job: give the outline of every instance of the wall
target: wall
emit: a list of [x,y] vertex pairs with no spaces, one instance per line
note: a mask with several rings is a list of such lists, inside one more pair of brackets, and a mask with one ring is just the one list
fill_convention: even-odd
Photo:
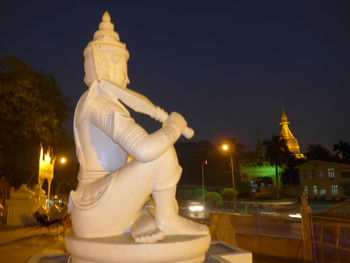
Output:
[[[298,166],[297,167],[299,171],[301,191],[304,191],[304,186],[307,186],[308,190],[306,194],[308,194],[310,198],[325,199],[336,199],[349,198],[350,196],[350,165],[346,164],[314,160],[310,161]],[[338,185],[338,194],[332,191],[332,185]],[[329,176],[329,168],[334,168],[334,177]],[[317,186],[317,195],[313,190],[313,186]],[[349,191],[344,191],[345,187],[349,187]],[[323,190],[323,193],[320,191]]]
[[212,241],[222,241],[239,247],[252,253],[289,259],[291,260],[303,258],[303,244],[302,239],[283,238],[257,235],[244,234],[236,233],[233,217],[233,214],[219,212],[212,214],[210,228],[212,237]]

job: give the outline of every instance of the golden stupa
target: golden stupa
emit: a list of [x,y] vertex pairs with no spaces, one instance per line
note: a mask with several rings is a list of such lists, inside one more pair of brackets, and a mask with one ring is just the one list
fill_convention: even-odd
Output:
[[293,153],[296,158],[299,159],[305,158],[303,154],[300,152],[300,148],[297,140],[293,135],[291,131],[288,126],[291,123],[289,122],[288,121],[287,116],[283,108],[282,110],[282,114],[281,121],[280,125],[282,126],[281,130],[280,135],[285,141],[288,148],[291,153]]

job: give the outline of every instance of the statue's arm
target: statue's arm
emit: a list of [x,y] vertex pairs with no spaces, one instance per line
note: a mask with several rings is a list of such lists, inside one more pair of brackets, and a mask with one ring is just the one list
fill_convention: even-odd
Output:
[[177,140],[186,126],[186,122],[181,115],[176,113],[170,115],[169,119],[165,122],[162,128],[151,134],[149,134],[140,126],[135,122],[128,127],[122,135],[116,141],[129,153],[134,156],[136,160],[143,162],[149,162],[154,160],[157,158],[170,148]]
[[107,103],[103,103],[102,109],[96,109],[92,111],[92,117],[93,123],[115,142],[117,143],[130,154],[134,156],[137,161],[144,162],[149,162],[154,160],[160,156],[172,146],[177,140],[187,125],[185,120],[179,113],[172,113],[167,120],[163,123],[163,127],[151,134],[149,134],[131,118],[130,114],[115,104]]

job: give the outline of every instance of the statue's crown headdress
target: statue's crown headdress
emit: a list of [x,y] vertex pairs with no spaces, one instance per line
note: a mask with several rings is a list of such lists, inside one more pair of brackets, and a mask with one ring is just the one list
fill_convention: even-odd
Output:
[[129,57],[129,53],[126,48],[126,46],[124,43],[120,42],[119,34],[118,33],[114,31],[114,25],[111,21],[111,17],[107,10],[103,15],[102,18],[102,23],[101,21],[99,25],[99,29],[95,32],[93,40],[88,44],[87,48],[91,47],[89,46],[97,47],[100,49],[113,49],[114,52],[118,51],[117,52],[124,56],[125,56],[127,60]]
[[[95,32],[93,40],[89,42],[89,43],[84,51],[84,55],[85,59],[91,57],[93,62],[94,71],[97,79],[100,80],[106,80],[110,81],[119,77],[122,78],[127,74],[126,69],[126,62],[129,57],[129,53],[124,43],[120,42],[119,34],[114,31],[114,26],[112,22],[109,14],[107,11],[103,14],[102,21],[99,25],[99,29]],[[87,74],[84,79],[88,86],[91,81],[87,79]]]

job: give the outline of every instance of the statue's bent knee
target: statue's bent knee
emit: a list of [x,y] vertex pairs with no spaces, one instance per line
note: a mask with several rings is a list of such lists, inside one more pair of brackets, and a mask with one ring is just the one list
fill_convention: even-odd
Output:
[[156,160],[156,168],[155,173],[156,171],[155,181],[153,189],[155,191],[159,191],[164,189],[169,188],[178,183],[179,180],[182,172],[182,169],[178,162],[178,160],[174,146],[173,148],[172,146],[169,150],[164,153],[161,157]]

